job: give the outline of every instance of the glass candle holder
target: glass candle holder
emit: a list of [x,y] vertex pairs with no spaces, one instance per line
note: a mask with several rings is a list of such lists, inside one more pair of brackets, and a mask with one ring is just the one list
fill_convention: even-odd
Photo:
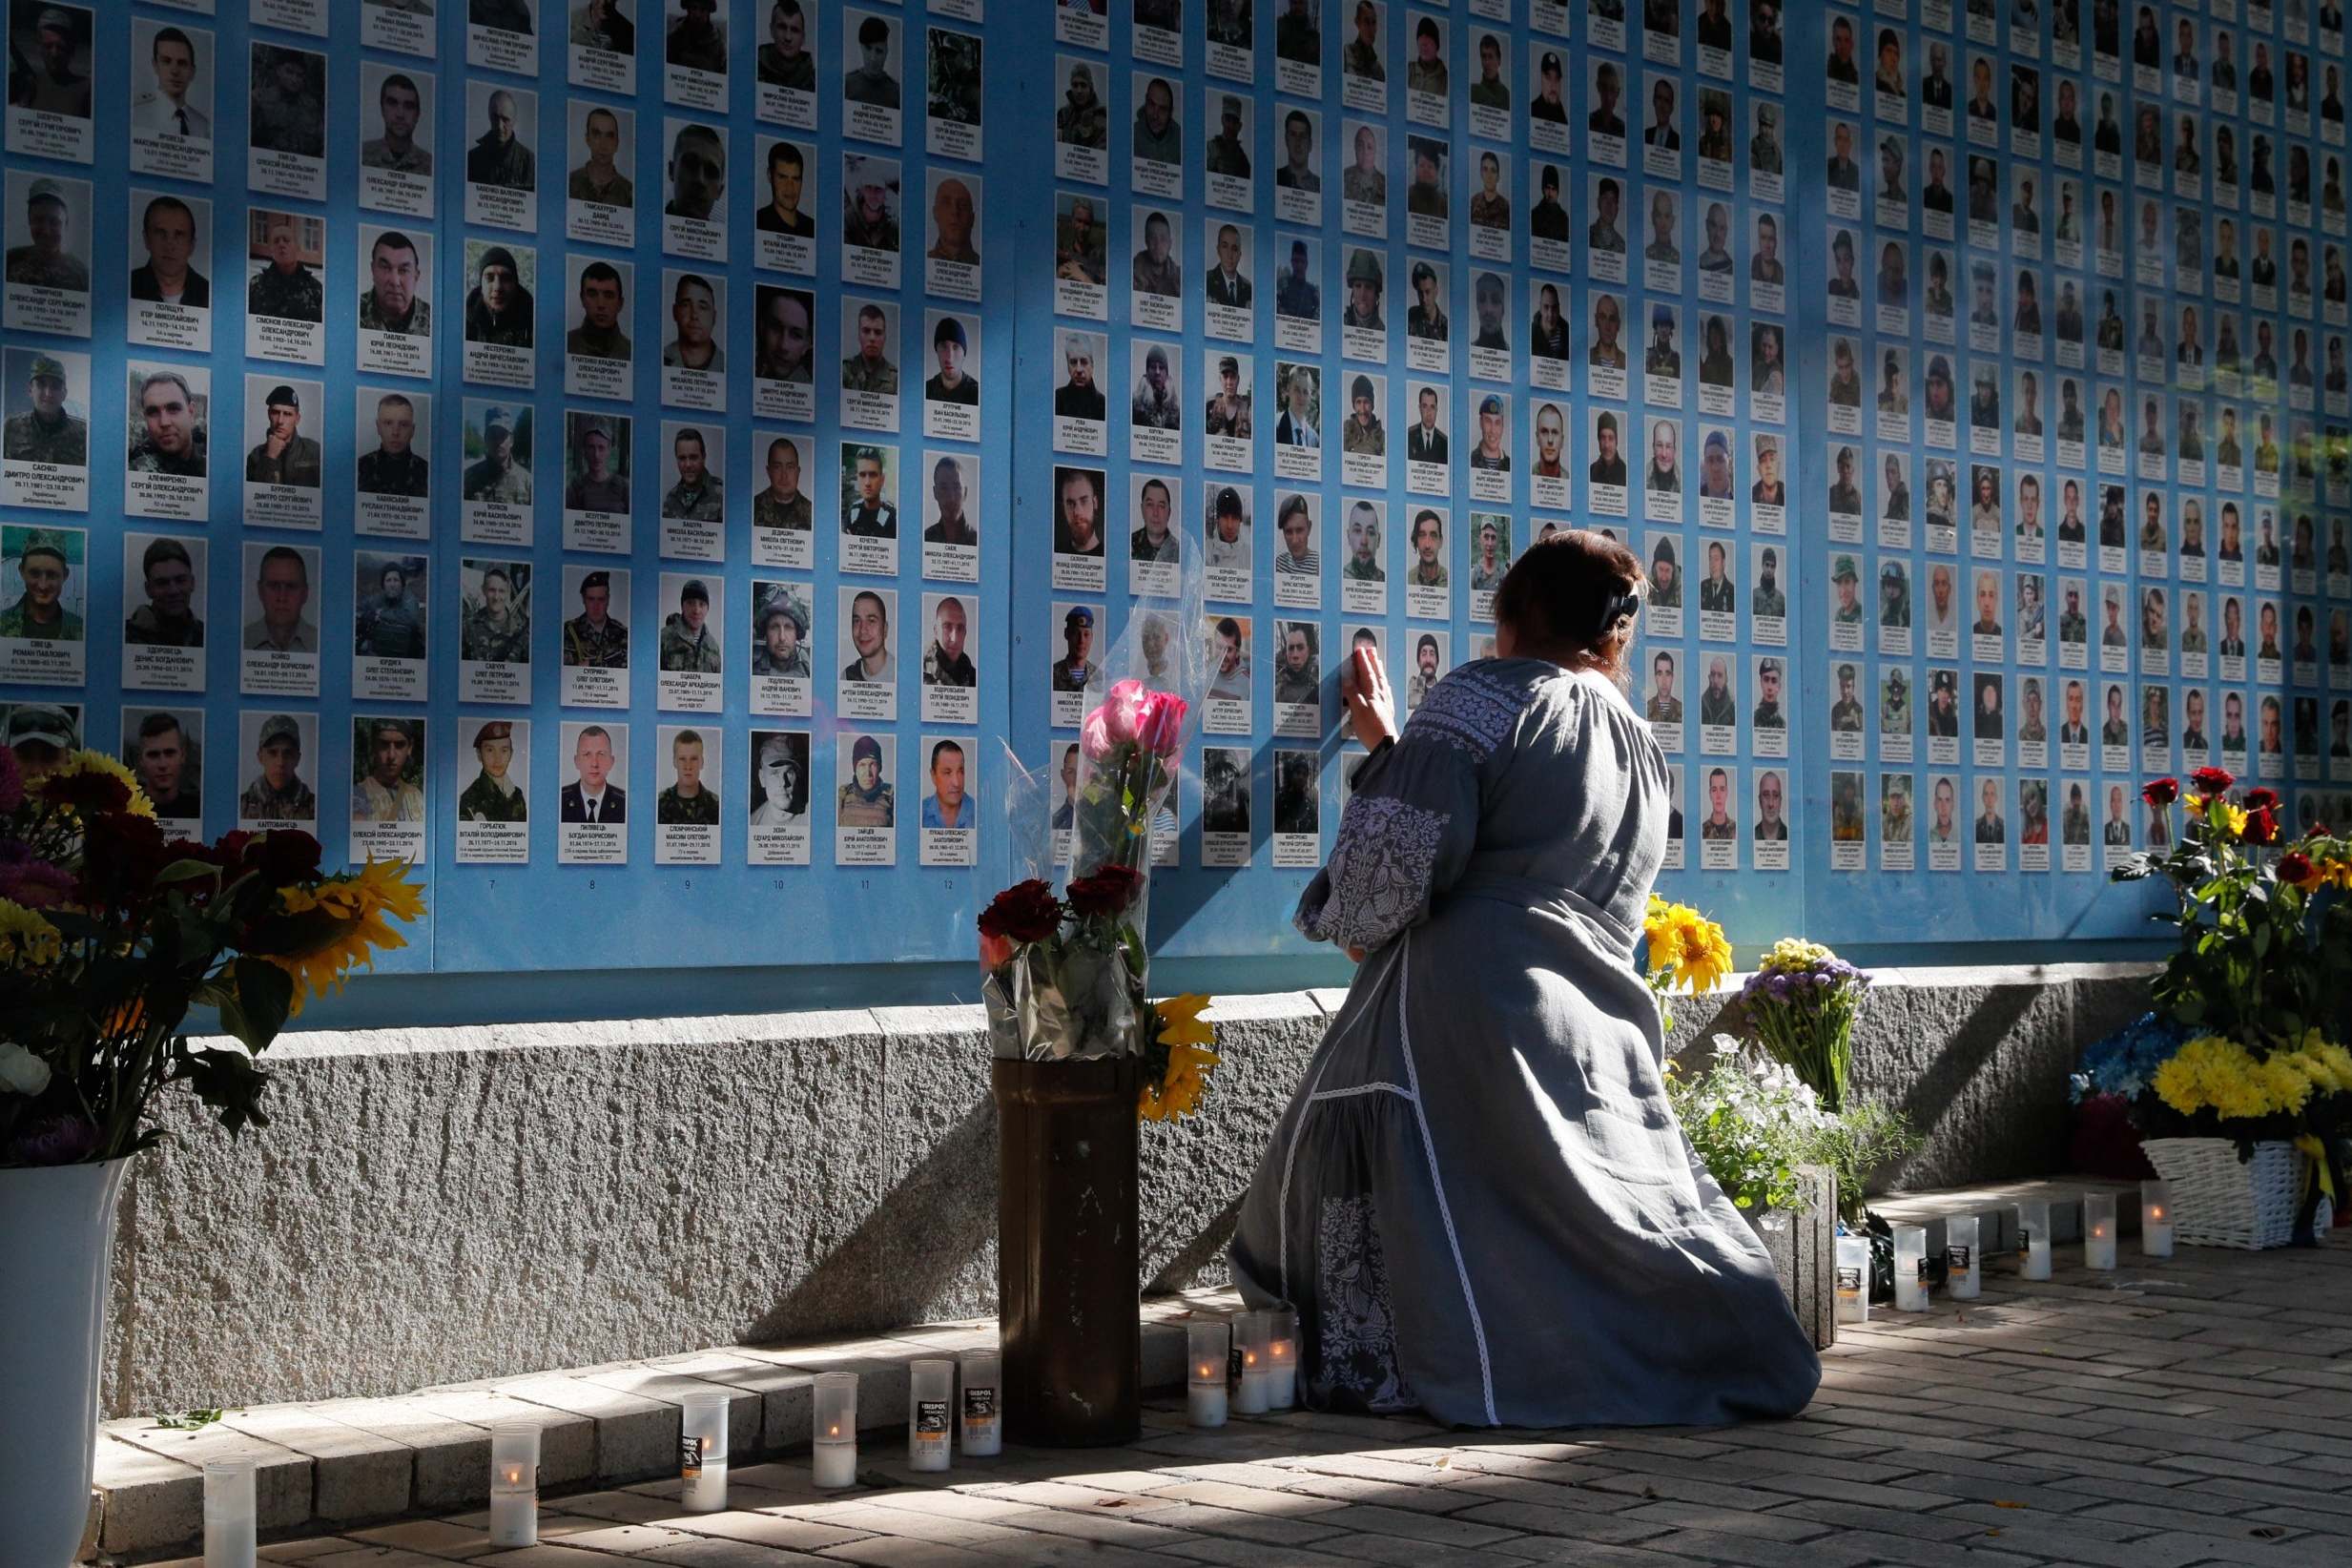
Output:
[[820,1373],[815,1381],[813,1431],[813,1484],[821,1489],[839,1489],[854,1486],[856,1478],[858,1374],[850,1371]]
[[1224,1318],[1196,1318],[1187,1325],[1187,1414],[1190,1425],[1203,1428],[1220,1428],[1228,1422],[1228,1378],[1231,1325]]
[[691,1393],[684,1398],[680,1455],[681,1506],[686,1513],[716,1513],[727,1509],[731,1395],[720,1391]]
[[1835,1273],[1836,1321],[1840,1323],[1864,1323],[1867,1321],[1869,1302],[1870,1244],[1867,1236],[1841,1235],[1835,1241]]
[[2162,1180],[2145,1180],[2140,1184],[2142,1207],[2141,1235],[2143,1256],[2154,1258],[2171,1258],[2175,1252],[2174,1209],[2168,1183]]
[[541,1456],[541,1428],[534,1422],[507,1422],[492,1427],[488,1539],[490,1545],[507,1547],[535,1545],[538,1541],[538,1473]]
[[956,1364],[944,1359],[918,1359],[910,1367],[908,1460],[910,1469],[921,1473],[947,1472],[951,1464],[951,1433]]
[[1925,1230],[1923,1227],[1899,1225],[1893,1228],[1895,1306],[1899,1311],[1928,1311],[1929,1304],[1929,1286]]
[[962,1392],[961,1440],[966,1456],[988,1457],[1002,1454],[1001,1363],[1000,1352],[989,1351],[966,1353],[960,1360]]
[[1238,1372],[1230,1406],[1233,1414],[1264,1414],[1270,1409],[1270,1390],[1267,1373],[1270,1360],[1270,1326],[1268,1313],[1261,1310],[1242,1313],[1235,1323],[1234,1343]]
[[1297,1348],[1298,1336],[1297,1314],[1292,1309],[1271,1309],[1267,1314],[1269,1322],[1269,1356],[1267,1372],[1269,1407],[1274,1410],[1289,1410],[1296,1406]]
[[2019,1234],[2020,1278],[2032,1281],[2048,1281],[2052,1276],[2051,1206],[2045,1199],[2020,1203],[2015,1206]]
[[1949,1216],[1946,1222],[1947,1240],[1946,1254],[1947,1286],[1954,1300],[1977,1299],[1981,1294],[1980,1216],[1974,1214]]
[[2094,1270],[2112,1271],[2117,1268],[2117,1203],[2114,1192],[2086,1192],[2082,1200],[2084,1257],[2086,1267]]
[[256,1568],[258,1548],[258,1519],[255,1460],[248,1457],[208,1461],[203,1468],[203,1568]]

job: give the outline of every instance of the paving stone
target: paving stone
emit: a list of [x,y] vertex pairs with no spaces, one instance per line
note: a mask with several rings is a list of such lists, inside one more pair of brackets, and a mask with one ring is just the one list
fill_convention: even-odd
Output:
[[104,1510],[98,1545],[109,1551],[146,1550],[188,1542],[201,1532],[202,1472],[111,1436],[102,1429],[97,1440],[93,1483],[103,1489]]
[[281,1406],[226,1413],[221,1424],[306,1456],[312,1461],[312,1517],[335,1522],[382,1519],[400,1515],[410,1507],[414,1492],[415,1451],[402,1442],[313,1414],[301,1408]]
[[222,1422],[213,1422],[192,1430],[166,1429],[146,1418],[105,1422],[101,1430],[112,1439],[186,1466],[200,1475],[207,1462],[242,1458],[254,1463],[257,1513],[262,1530],[281,1530],[305,1523],[313,1517],[313,1463],[307,1455]]

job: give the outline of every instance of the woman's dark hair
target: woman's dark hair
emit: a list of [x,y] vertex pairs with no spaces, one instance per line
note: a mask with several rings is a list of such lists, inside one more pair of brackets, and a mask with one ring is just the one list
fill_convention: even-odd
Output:
[[1549,659],[1570,669],[1593,669],[1626,688],[1630,680],[1627,660],[1641,595],[1648,582],[1637,556],[1622,545],[1593,529],[1564,529],[1529,547],[1511,567],[1495,595],[1494,611],[1496,622],[1512,629],[1516,653]]

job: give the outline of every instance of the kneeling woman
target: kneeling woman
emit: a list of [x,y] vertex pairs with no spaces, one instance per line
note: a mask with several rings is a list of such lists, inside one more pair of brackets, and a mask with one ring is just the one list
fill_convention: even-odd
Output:
[[1466,664],[1437,685],[1399,735],[1378,654],[1363,650],[1343,675],[1352,726],[1372,753],[1360,765],[1331,858],[1300,902],[1296,924],[1359,958],[1359,973],[1257,1170],[1230,1251],[1236,1280],[1253,1306],[1288,1301],[1299,1310],[1308,1402],[1323,1409],[1409,1410],[1461,1425],[1703,1424],[1798,1412],[1818,1385],[1820,1365],[1749,1226],[1699,1164],[1667,1104],[1659,1010],[1632,960],[1671,811],[1661,750],[1622,692],[1644,577],[1633,554],[1594,531],[1570,530],[1535,545],[1510,570],[1496,597],[1498,657]]

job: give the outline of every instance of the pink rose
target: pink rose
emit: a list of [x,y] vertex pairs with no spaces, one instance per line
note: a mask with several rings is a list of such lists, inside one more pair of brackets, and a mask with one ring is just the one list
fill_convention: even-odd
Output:
[[1104,708],[1097,708],[1086,715],[1081,726],[1081,744],[1086,757],[1093,762],[1101,763],[1117,749],[1108,732],[1108,724]]
[[1187,708],[1186,701],[1172,692],[1148,692],[1149,700],[1136,726],[1135,736],[1140,743],[1163,758],[1174,755],[1181,748]]
[[1115,746],[1136,739],[1140,720],[1149,711],[1153,694],[1141,681],[1129,678],[1115,682],[1109,689],[1104,702],[1098,711],[1104,714],[1106,738]]
[[984,972],[992,973],[1007,964],[1014,955],[1015,945],[1011,938],[1001,935],[983,934],[980,937],[979,953],[980,965]]

